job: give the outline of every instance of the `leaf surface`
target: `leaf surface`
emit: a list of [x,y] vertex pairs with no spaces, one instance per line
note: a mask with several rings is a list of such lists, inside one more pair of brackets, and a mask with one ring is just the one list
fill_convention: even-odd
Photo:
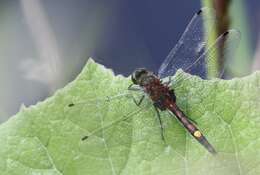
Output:
[[[34,174],[49,175],[83,175],[87,174],[104,175],[149,175],[166,174],[184,175],[240,175],[255,175],[260,174],[260,107],[259,85],[260,73],[255,73],[245,78],[229,80],[221,80],[217,79],[206,81],[196,77],[186,78],[190,76],[180,71],[176,72],[179,78],[178,84],[173,84],[177,98],[177,103],[184,112],[191,118],[196,121],[198,126],[218,152],[217,156],[212,156],[194,139],[189,135],[173,116],[166,112],[162,112],[166,143],[161,140],[159,124],[154,110],[146,99],[142,107],[137,107],[129,96],[107,100],[107,96],[111,97],[125,92],[130,83],[130,79],[122,76],[115,76],[112,71],[107,69],[90,59],[80,75],[75,80],[46,100],[28,108],[24,108],[9,120],[0,126],[0,173],[6,175],[30,175]],[[140,109],[140,112],[127,119],[108,127],[111,123]],[[80,101],[86,101],[86,103],[72,107],[67,106],[72,102],[76,103]],[[98,130],[85,141],[81,141],[82,137]]]

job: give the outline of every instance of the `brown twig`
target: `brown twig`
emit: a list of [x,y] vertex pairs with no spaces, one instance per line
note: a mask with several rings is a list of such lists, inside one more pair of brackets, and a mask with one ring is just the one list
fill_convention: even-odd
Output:
[[[230,27],[231,19],[230,21],[229,12],[229,7],[231,3],[231,0],[214,0],[213,3],[213,5],[216,11],[216,15],[218,20],[217,19],[216,28],[217,36],[221,35],[222,34],[227,31]],[[224,40],[222,44],[221,42],[219,49],[220,48],[219,52],[218,56],[219,54],[218,62],[220,70],[223,68],[225,62],[225,58],[223,57],[224,47],[224,42],[225,42]]]

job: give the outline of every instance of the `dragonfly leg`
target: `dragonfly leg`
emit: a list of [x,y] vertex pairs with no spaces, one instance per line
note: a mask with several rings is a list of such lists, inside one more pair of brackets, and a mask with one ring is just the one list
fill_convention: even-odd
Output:
[[155,111],[156,111],[160,126],[161,132],[161,137],[164,142],[165,142],[164,132],[163,125],[160,114],[158,109],[154,104]]
[[171,76],[167,77],[169,78],[168,81],[164,83],[167,87],[168,86],[170,85],[172,81],[172,77]]
[[142,97],[138,100],[136,100],[134,96],[132,96],[134,103],[138,106],[140,106],[143,101],[143,100],[145,96],[146,95],[142,95]]
[[173,89],[170,90],[170,95],[174,102],[176,102],[176,97]]
[[[128,87],[128,90],[133,91],[143,91],[143,90],[140,86],[132,84]],[[139,106],[140,106],[143,101],[143,100],[145,96],[146,95],[141,95],[143,96],[139,99],[141,100],[136,100],[136,98],[132,95],[133,100],[136,105]]]
[[128,90],[133,91],[143,91],[143,90],[139,85],[131,84],[130,86],[129,84]]

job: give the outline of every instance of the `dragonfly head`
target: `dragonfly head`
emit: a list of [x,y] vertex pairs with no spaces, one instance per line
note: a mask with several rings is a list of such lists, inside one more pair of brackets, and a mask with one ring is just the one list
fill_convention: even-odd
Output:
[[143,86],[144,85],[146,81],[145,80],[148,76],[152,74],[152,73],[147,70],[148,69],[143,68],[139,68],[137,69],[132,73],[131,78],[133,83],[137,85]]

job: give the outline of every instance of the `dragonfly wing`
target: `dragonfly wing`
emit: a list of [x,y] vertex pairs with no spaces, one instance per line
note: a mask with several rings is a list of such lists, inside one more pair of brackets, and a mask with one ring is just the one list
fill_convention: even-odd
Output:
[[[205,65],[205,63],[204,58],[208,57],[209,62],[215,59],[216,54],[218,54],[219,48],[221,44],[222,46],[222,51],[220,56],[224,57],[229,58],[233,56],[235,51],[239,44],[241,36],[239,31],[232,29],[231,29],[219,36],[217,40],[210,47],[191,65],[186,69],[188,70],[183,70],[188,73],[189,73],[193,71],[199,73],[200,75],[204,74],[205,76],[207,73],[207,69],[200,69],[201,65]],[[190,76],[181,76],[184,74],[177,74],[172,83],[173,84],[178,85],[173,89],[177,89],[178,87],[179,82],[182,82],[190,78]],[[225,66],[222,67],[221,70],[216,70],[216,67],[212,65],[214,64],[210,64],[207,66],[209,71],[210,70],[213,72],[218,73],[217,78],[222,78],[225,68]]]
[[[223,73],[224,75],[225,65],[220,68],[211,63],[215,61],[216,60],[216,56],[223,58],[229,58],[233,56],[235,51],[238,46],[241,37],[240,32],[234,29],[231,29],[219,36],[213,44],[198,58],[188,67],[184,71],[191,74],[200,75],[205,75],[200,77],[205,78],[210,78],[207,71],[211,71],[214,75],[214,77],[222,78]],[[201,66],[206,66],[207,68],[202,69]],[[220,49],[222,49],[221,51],[220,53]]]
[[81,107],[84,106],[97,106],[98,104],[107,103],[111,102],[111,101],[120,99],[125,98],[129,98],[133,95],[127,90],[125,90],[113,96],[107,96],[99,98],[94,98],[81,101],[71,102],[73,103],[68,104],[68,107],[81,106]]
[[146,108],[141,108],[137,110],[129,113],[125,115],[124,116],[117,119],[113,121],[108,124],[105,124],[107,125],[100,127],[102,128],[98,128],[93,131],[92,131],[88,134],[83,137],[82,138],[81,140],[83,141],[96,134],[104,130],[114,126],[114,125],[119,123],[122,122],[126,121],[128,119],[133,117],[143,111]]
[[207,24],[208,26],[212,26],[216,20],[214,11],[210,9],[205,7],[195,14],[190,22],[186,28],[180,39],[176,45],[170,52],[160,67],[158,72],[158,76],[161,78],[174,75],[177,70],[181,68],[181,69],[186,70],[190,65],[194,63],[199,56],[205,51],[206,44],[205,35],[210,32],[211,27],[207,27],[209,31],[205,31],[204,24]]

